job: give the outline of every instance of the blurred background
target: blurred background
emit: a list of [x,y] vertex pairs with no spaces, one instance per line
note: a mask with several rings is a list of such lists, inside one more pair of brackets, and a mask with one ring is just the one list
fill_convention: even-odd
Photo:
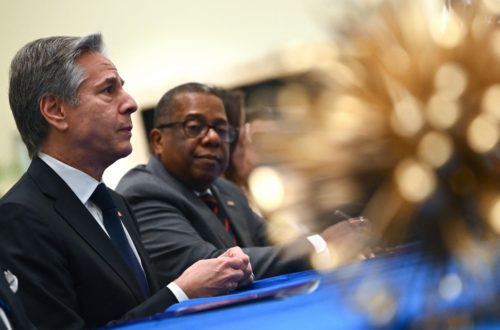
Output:
[[[30,162],[11,115],[7,96],[9,63],[16,52],[30,40],[55,35],[85,35],[101,30],[111,59],[126,82],[125,88],[136,100],[140,108],[134,115],[133,154],[109,167],[103,178],[112,189],[127,170],[148,160],[147,134],[155,104],[169,88],[192,81],[245,91],[246,132],[243,138],[248,139],[242,185],[251,203],[271,224],[270,238],[279,243],[309,230],[317,232],[350,216],[362,215],[370,219],[379,238],[376,245],[387,253],[417,241],[419,254],[371,261],[353,270],[367,277],[368,288],[360,284],[355,308],[385,318],[376,325],[410,319],[414,329],[466,329],[478,319],[498,320],[500,301],[498,242],[500,231],[500,0],[350,0],[273,0],[233,1],[227,0],[141,1],[88,1],[81,3],[1,0],[0,110],[0,195],[4,194],[24,172]],[[342,264],[342,253],[330,249],[330,267]],[[396,306],[401,306],[401,318],[396,317]],[[407,285],[419,281],[421,286]],[[383,281],[389,290],[378,284]]]
[[[8,73],[10,62],[17,51],[28,42],[39,38],[57,35],[84,35],[99,31],[103,33],[109,56],[126,82],[126,89],[136,99],[140,110],[133,115],[134,129],[132,142],[134,150],[130,156],[118,162],[106,171],[104,179],[110,187],[114,187],[127,170],[138,164],[147,162],[148,156],[142,110],[152,108],[167,90],[181,83],[194,81],[226,87],[252,87],[264,83],[278,88],[284,85],[281,78],[303,74],[316,60],[311,48],[321,47],[331,39],[330,24],[327,12],[332,6],[331,1],[315,0],[275,0],[233,1],[229,0],[141,1],[55,1],[28,0],[14,1],[0,0],[0,120],[0,195],[4,194],[17,180],[27,168],[29,161],[25,148],[18,134],[8,103]],[[304,49],[301,56],[296,57],[292,54],[298,49]],[[255,104],[258,97],[248,95]],[[267,99],[275,97],[276,89]]]

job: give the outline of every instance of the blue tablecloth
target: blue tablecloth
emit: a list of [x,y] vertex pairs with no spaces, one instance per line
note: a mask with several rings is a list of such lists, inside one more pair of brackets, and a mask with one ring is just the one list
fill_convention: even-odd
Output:
[[[500,329],[500,288],[498,260],[481,260],[481,255],[477,254],[475,267],[453,259],[446,263],[436,263],[417,249],[348,265],[326,272],[311,271],[287,275],[255,282],[246,292],[258,291],[278,285],[319,277],[322,281],[315,292],[281,299],[260,301],[181,316],[167,316],[173,313],[160,314],[139,322],[122,325],[118,329],[129,330],[156,329],[249,329],[253,330],[276,329],[441,329]],[[180,307],[225,298],[218,297],[192,300],[172,306],[169,310],[174,310]],[[239,295],[246,293],[239,291],[232,294]]]

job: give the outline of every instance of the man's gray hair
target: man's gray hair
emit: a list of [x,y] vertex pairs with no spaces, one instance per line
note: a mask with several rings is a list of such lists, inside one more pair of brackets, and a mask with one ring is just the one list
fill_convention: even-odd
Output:
[[102,53],[104,46],[101,34],[97,33],[83,37],[51,37],[36,40],[25,45],[15,56],[11,63],[10,72],[9,98],[10,106],[23,141],[27,147],[31,159],[38,154],[48,134],[48,123],[42,115],[40,108],[40,101],[44,95],[53,94],[73,107],[79,104],[78,88],[87,77],[87,72],[75,62],[82,53],[92,51]]

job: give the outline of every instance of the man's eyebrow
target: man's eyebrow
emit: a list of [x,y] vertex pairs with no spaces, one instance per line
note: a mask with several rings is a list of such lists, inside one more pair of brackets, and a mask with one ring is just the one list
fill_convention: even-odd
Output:
[[[109,77],[111,78],[106,78],[103,82],[102,84],[114,84],[119,80],[115,77]],[[121,77],[120,79],[122,87],[125,83],[125,82]]]

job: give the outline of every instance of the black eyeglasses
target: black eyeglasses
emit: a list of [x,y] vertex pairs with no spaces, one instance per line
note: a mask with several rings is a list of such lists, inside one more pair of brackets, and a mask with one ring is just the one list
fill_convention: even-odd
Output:
[[231,126],[226,123],[221,123],[213,125],[208,125],[206,122],[194,119],[184,120],[163,124],[158,126],[157,129],[162,129],[169,128],[177,124],[183,124],[184,132],[187,137],[194,138],[204,138],[210,129],[214,129],[214,130],[222,141],[228,143],[234,141],[236,134],[237,129]]

